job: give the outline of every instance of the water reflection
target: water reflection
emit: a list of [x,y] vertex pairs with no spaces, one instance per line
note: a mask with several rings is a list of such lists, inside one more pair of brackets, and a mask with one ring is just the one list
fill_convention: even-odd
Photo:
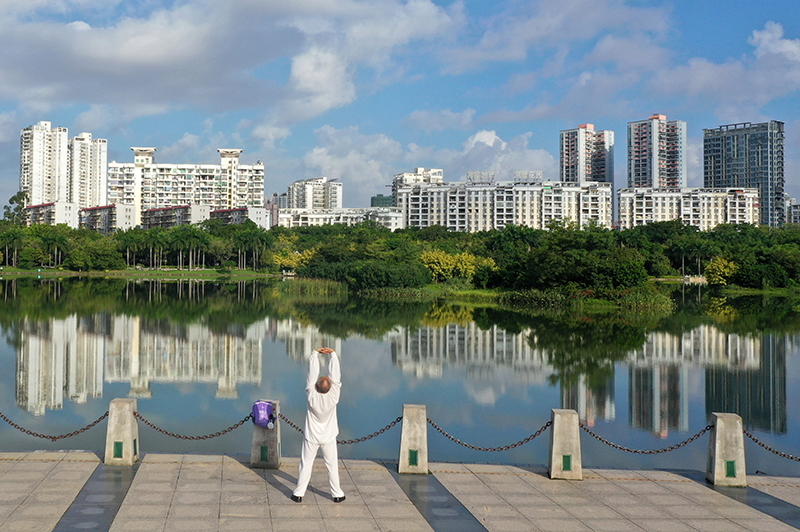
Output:
[[[109,303],[111,309],[85,313],[69,312],[61,284],[39,293],[44,303],[34,312],[11,308],[3,324],[16,349],[16,404],[36,416],[63,408],[65,400],[81,404],[103,395],[104,383],[129,383],[130,397],[153,398],[152,383],[206,383],[215,386],[215,399],[238,399],[241,384],[260,386],[264,375],[265,344],[281,344],[288,360],[303,361],[312,348],[325,344],[341,352],[343,339],[362,334],[388,346],[393,366],[410,379],[442,379],[447,368],[463,368],[471,385],[467,395],[479,405],[492,405],[513,386],[559,386],[561,407],[575,409],[588,425],[616,420],[617,369],[627,365],[627,425],[665,439],[671,432],[689,432],[690,404],[689,375],[704,370],[705,412],[739,412],[747,427],[782,434],[787,432],[786,361],[789,335],[762,331],[730,332],[730,312],[711,306],[726,320],[658,330],[658,323],[615,316],[603,319],[580,316],[514,316],[498,311],[469,311],[427,306],[429,312],[399,325],[390,311],[375,317],[376,303],[338,302],[328,306],[304,301],[288,309],[283,301],[264,294],[275,287],[239,284],[235,286],[152,282],[140,286],[129,283],[111,285],[117,299]],[[336,324],[346,320],[353,309],[367,309],[372,319],[357,315],[349,321],[347,333],[335,334]],[[81,285],[68,288],[79,293],[91,287]],[[32,291],[5,301],[36,295]],[[4,295],[17,293],[6,285]],[[26,288],[42,291],[38,284]],[[186,300],[198,303],[186,308]]]

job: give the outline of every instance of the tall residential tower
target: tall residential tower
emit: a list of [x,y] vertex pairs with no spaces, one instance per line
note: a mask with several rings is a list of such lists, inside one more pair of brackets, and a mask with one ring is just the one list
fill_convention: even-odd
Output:
[[68,200],[68,128],[60,127],[52,128],[50,121],[41,121],[22,130],[20,138],[20,190],[28,194],[28,205],[35,205]]
[[687,172],[686,153],[686,122],[678,120],[668,122],[665,115],[655,114],[645,120],[628,123],[628,187],[662,187],[679,188],[685,186]]
[[759,192],[761,224],[776,227],[786,222],[784,194],[785,181],[784,172],[784,123],[775,120],[763,123],[744,123],[724,125],[714,129],[704,129],[703,171],[704,175],[704,186],[708,188],[757,188]]
[[560,180],[564,182],[581,183],[589,181],[613,183],[614,179],[614,132],[609,130],[595,131],[593,124],[582,124],[575,129],[560,131]]

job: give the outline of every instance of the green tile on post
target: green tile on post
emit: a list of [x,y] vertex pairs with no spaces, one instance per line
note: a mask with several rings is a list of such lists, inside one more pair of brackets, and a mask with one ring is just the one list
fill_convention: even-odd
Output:
[[562,455],[562,471],[572,471],[572,456],[570,455]]
[[261,446],[260,449],[260,460],[263,462],[268,462],[269,460],[269,447],[267,446]]
[[409,466],[418,466],[418,450],[409,450]]
[[133,442],[133,451],[134,457],[138,454],[137,443],[137,439],[134,439]]
[[113,454],[114,458],[122,458],[123,456],[123,442],[121,441],[115,441],[114,444],[114,449]]
[[726,477],[731,478],[735,478],[736,476],[736,464],[735,460],[729,460],[725,462],[726,472]]

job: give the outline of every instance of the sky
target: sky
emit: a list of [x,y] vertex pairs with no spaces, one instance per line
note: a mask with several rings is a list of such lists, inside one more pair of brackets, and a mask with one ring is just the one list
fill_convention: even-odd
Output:
[[389,193],[392,175],[419,167],[443,168],[446,182],[464,180],[468,171],[494,171],[497,179],[509,178],[517,170],[542,170],[545,179],[558,179],[559,131],[587,123],[616,132],[615,188],[626,186],[626,124],[657,113],[688,122],[688,186],[702,186],[702,130],[725,124],[779,120],[786,123],[786,191],[800,198],[800,13],[794,0],[747,1],[547,0],[291,0],[190,0],[178,1],[142,0],[0,0],[0,206],[19,189],[19,134],[22,129],[43,119],[69,129],[70,138],[84,131],[109,141],[109,161],[133,162],[132,146],[155,146],[157,163],[219,163],[217,148],[242,148],[242,163],[265,162],[265,193],[282,192],[295,180],[323,176],[342,181],[345,207],[368,206],[370,195]]

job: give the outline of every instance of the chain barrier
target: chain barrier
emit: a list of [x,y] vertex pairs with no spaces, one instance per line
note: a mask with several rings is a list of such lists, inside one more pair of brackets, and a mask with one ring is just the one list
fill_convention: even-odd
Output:
[[642,454],[651,455],[669,452],[685,446],[694,441],[714,427],[712,425],[708,425],[697,433],[689,438],[681,442],[666,448],[651,450],[641,450],[628,448],[612,442],[598,435],[581,422],[579,426],[590,435],[599,441],[613,448],[626,452],[637,454]]
[[221,436],[230,432],[238,428],[252,418],[252,414],[248,414],[245,418],[233,425],[221,431],[215,433],[199,436],[190,436],[182,435],[170,432],[158,427],[148,420],[143,417],[140,413],[135,411],[134,416],[151,428],[161,433],[171,437],[186,440],[205,440]]
[[[399,416],[386,426],[371,434],[360,438],[348,440],[337,440],[337,444],[342,445],[346,445],[363,442],[373,438],[385,432],[390,429],[402,420],[402,416]],[[305,433],[303,429],[293,422],[283,414],[279,414],[279,417],[290,426],[302,434]]]
[[53,442],[78,435],[94,427],[108,416],[109,412],[107,410],[102,416],[88,425],[82,428],[72,432],[56,436],[37,433],[24,428],[10,420],[10,419],[0,412],[0,418],[14,428],[30,436],[51,440]]
[[427,418],[427,422],[444,436],[456,443],[470,449],[485,452],[496,452],[509,450],[529,442],[530,441],[537,437],[549,427],[553,424],[551,421],[546,422],[540,429],[526,438],[515,443],[499,447],[480,447],[466,443],[454,437],[448,433],[429,418]]
[[778,456],[792,460],[800,462],[800,458],[773,448],[757,438],[751,433],[747,429],[743,429],[743,433],[755,443],[766,450]]

